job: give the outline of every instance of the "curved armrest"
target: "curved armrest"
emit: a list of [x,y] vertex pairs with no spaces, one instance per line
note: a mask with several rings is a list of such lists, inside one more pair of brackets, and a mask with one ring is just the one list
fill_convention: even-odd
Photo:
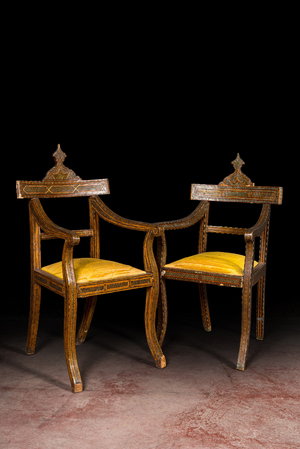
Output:
[[105,205],[105,203],[98,197],[90,197],[90,203],[93,208],[98,215],[106,221],[115,225],[121,227],[133,230],[143,231],[145,232],[152,231],[153,235],[158,236],[162,234],[163,230],[158,223],[154,224],[132,220],[122,217],[115,213]]
[[270,218],[270,212],[271,208],[270,204],[264,204],[259,218],[257,222],[254,226],[250,228],[246,231],[244,236],[246,241],[253,241],[256,237],[261,235],[267,225]]
[[76,245],[80,243],[80,238],[75,231],[68,230],[57,225],[49,219],[44,210],[41,204],[39,199],[31,199],[29,205],[29,206],[37,222],[40,227],[45,233],[54,237],[66,240],[70,245]]
[[201,201],[197,207],[191,214],[184,218],[176,220],[165,222],[159,222],[155,224],[164,230],[173,230],[186,228],[191,226],[198,222],[198,221],[204,217],[208,210],[209,204],[209,202],[205,201]]

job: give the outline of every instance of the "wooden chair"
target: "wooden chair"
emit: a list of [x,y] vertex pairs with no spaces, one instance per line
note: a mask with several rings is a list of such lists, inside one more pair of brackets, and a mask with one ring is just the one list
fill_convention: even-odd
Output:
[[[270,210],[272,204],[281,204],[283,191],[282,187],[255,187],[249,178],[241,172],[241,168],[244,163],[238,154],[236,160],[232,162],[235,171],[218,185],[205,185],[193,184],[191,190],[191,199],[201,201],[195,210],[188,217],[178,220],[157,224],[165,230],[175,230],[189,227],[200,221],[198,254],[166,264],[166,257],[167,249],[165,233],[158,237],[158,247],[157,258],[161,281],[161,287],[158,311],[158,326],[157,330],[160,346],[163,342],[167,324],[167,305],[165,279],[172,279],[199,283],[200,301],[203,324],[206,331],[211,331],[211,323],[206,288],[206,284],[212,284],[222,286],[238,287],[242,289],[242,317],[240,346],[236,369],[244,370],[249,343],[251,320],[252,287],[258,283],[257,299],[256,338],[262,340],[264,336],[265,285],[266,273],[268,239],[270,220]],[[262,209],[257,223],[248,229],[217,226],[209,226],[208,222],[210,202],[218,202],[251,203],[262,204]],[[243,235],[245,240],[245,255],[220,252],[207,252],[207,233]],[[255,240],[258,236],[260,240],[259,255],[258,261],[254,261]]]
[[[65,156],[59,145],[54,155],[56,163],[41,182],[25,181],[17,181],[17,198],[29,198],[31,261],[31,288],[29,325],[26,352],[34,355],[36,345],[42,286],[64,297],[64,343],[66,360],[73,392],[81,392],[83,387],[76,354],[76,336],[77,298],[86,298],[84,312],[77,338],[77,345],[84,342],[92,319],[98,295],[114,292],[142,288],[146,288],[145,325],[147,342],[157,367],[162,368],[166,366],[166,361],[158,342],[155,329],[155,319],[159,289],[159,278],[153,250],[153,239],[161,232],[158,226],[126,219],[119,216],[110,210],[97,195],[109,194],[108,179],[84,181],[63,164]],[[143,250],[144,270],[115,262],[100,259],[99,217],[115,225],[125,228],[145,232]],[[45,198],[89,196],[90,230],[68,230],[58,226],[49,219],[41,204],[40,199]],[[62,256],[62,261],[42,267],[41,262],[41,241],[57,238],[64,240]],[[90,258],[73,259],[73,247],[79,244],[81,237],[90,237]]]

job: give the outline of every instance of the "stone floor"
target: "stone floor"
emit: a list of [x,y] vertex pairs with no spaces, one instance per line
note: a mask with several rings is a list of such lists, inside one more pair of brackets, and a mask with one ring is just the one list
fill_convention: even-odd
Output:
[[267,449],[295,449],[300,447],[300,316],[267,319],[265,341],[251,339],[247,368],[245,372],[235,370],[239,341],[239,321],[220,318],[215,322],[211,333],[206,333],[196,317],[183,315],[170,320],[167,336],[163,348],[168,366],[162,370],[156,369],[147,346],[142,323],[128,321],[124,323],[104,320],[93,323],[87,341],[78,348],[78,357],[85,390],[78,394],[71,393],[64,355],[61,317],[49,318],[45,316],[41,319],[37,350],[35,356],[27,356],[24,350],[26,338],[27,320],[14,318],[1,321],[0,355],[1,359],[0,448],[11,449],[158,449],[177,448],[226,449],[232,448]]

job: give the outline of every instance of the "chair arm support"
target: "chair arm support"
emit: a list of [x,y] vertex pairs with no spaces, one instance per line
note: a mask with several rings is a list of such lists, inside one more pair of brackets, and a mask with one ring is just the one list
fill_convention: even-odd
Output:
[[104,202],[98,197],[90,197],[90,203],[92,207],[99,216],[106,221],[117,226],[133,230],[143,231],[146,232],[151,231],[154,236],[158,236],[162,234],[163,230],[158,224],[152,224],[133,220],[122,217],[114,212],[106,206]]
[[46,214],[41,204],[39,199],[31,199],[29,205],[30,209],[36,220],[41,229],[47,234],[56,238],[64,239],[68,244],[73,246],[79,244],[80,238],[76,233],[76,231],[72,231],[61,227],[52,222]]
[[169,221],[167,222],[162,222],[154,223],[158,226],[164,230],[172,230],[181,229],[189,227],[193,225],[202,219],[208,211],[209,203],[205,201],[201,201],[195,210],[190,214],[186,217],[181,219]]
[[264,204],[259,218],[257,222],[254,226],[246,230],[244,237],[246,242],[248,241],[252,241],[257,237],[261,235],[268,224],[270,218],[270,214],[271,208],[270,204]]
[[158,269],[156,260],[154,255],[154,251],[153,247],[154,239],[157,235],[152,231],[154,230],[149,230],[146,234],[144,241],[143,250],[144,269],[148,272],[152,272],[154,276],[157,283],[158,283]]

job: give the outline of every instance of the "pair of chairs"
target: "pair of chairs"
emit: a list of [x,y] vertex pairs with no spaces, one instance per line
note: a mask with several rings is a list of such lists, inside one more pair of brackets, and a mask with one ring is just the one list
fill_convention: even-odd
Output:
[[[83,388],[75,346],[84,342],[92,320],[98,296],[117,291],[146,288],[145,325],[147,342],[157,368],[166,367],[166,360],[161,348],[165,336],[167,324],[167,307],[165,279],[175,279],[199,283],[200,301],[204,330],[211,331],[211,325],[205,284],[223,285],[242,288],[242,329],[237,368],[244,371],[250,335],[252,287],[258,282],[257,309],[257,339],[263,339],[264,321],[264,302],[268,236],[271,204],[282,204],[282,187],[256,187],[241,171],[242,161],[239,156],[233,163],[236,171],[217,186],[205,185],[192,185],[191,199],[201,200],[194,212],[187,217],[176,221],[152,224],[126,219],[116,214],[107,207],[99,196],[109,193],[108,179],[86,181],[81,179],[71,170],[64,165],[65,155],[59,145],[54,155],[55,165],[46,175],[42,181],[17,181],[17,198],[29,198],[31,274],[30,315],[26,350],[27,354],[34,354],[38,329],[42,286],[64,297],[64,341],[66,362],[73,392],[81,392]],[[100,259],[99,217],[119,227],[145,232],[143,251],[144,270],[112,261]],[[89,196],[90,230],[67,230],[53,223],[43,209],[40,199],[49,198]],[[256,225],[248,229],[208,226],[209,201],[258,203],[263,205],[261,214]],[[165,231],[188,227],[200,223],[198,254],[166,265],[166,240]],[[244,235],[246,246],[245,256],[236,254],[206,251],[208,232]],[[64,242],[61,262],[41,267],[41,241],[61,238]],[[90,257],[77,259],[73,257],[74,246],[78,245],[81,237],[90,237]],[[86,298],[82,319],[76,337],[77,307],[77,298]],[[254,245],[256,236],[260,238],[259,260],[254,261]],[[156,258],[154,254],[153,243],[156,237],[158,242]]]

